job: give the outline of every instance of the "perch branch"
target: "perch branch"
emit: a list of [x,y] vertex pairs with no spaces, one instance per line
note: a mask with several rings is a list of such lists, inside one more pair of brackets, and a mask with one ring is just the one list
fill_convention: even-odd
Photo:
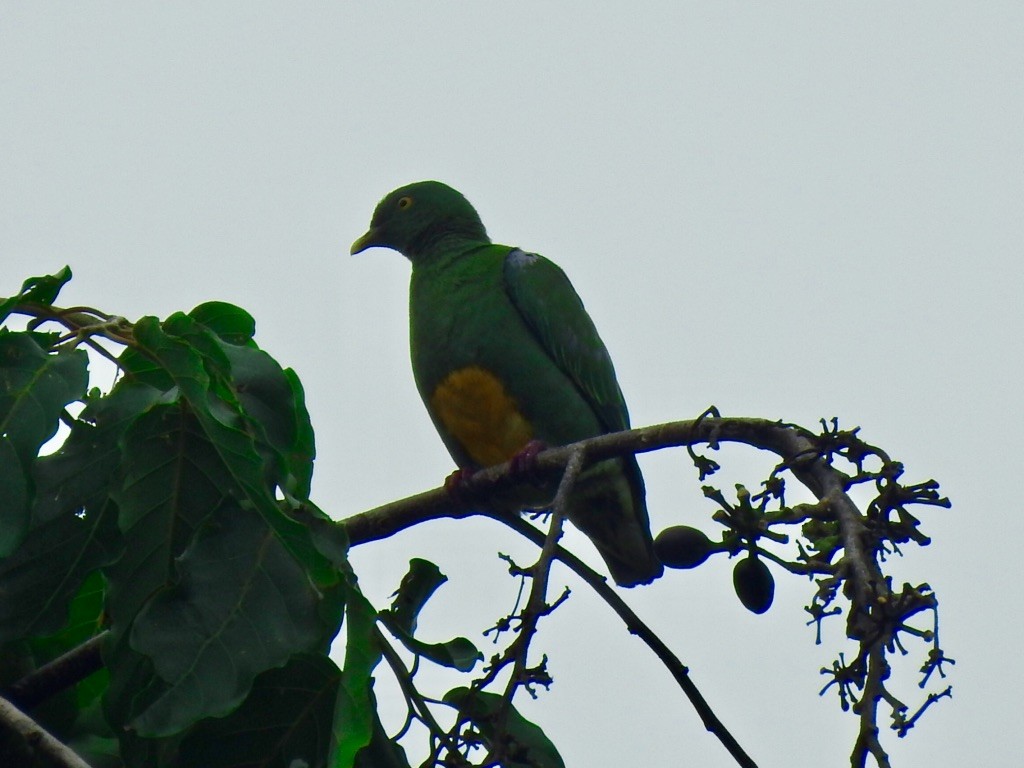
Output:
[[[829,466],[819,458],[812,433],[793,425],[753,418],[705,418],[669,423],[603,435],[566,446],[548,449],[537,456],[537,470],[553,479],[560,475],[575,450],[584,449],[588,463],[623,455],[652,451],[668,447],[690,446],[712,441],[741,443],[773,452],[789,462],[802,456],[811,462],[818,458],[826,472]],[[348,517],[342,521],[351,543],[356,545],[389,537],[397,532],[431,519],[468,517],[487,513],[456,502],[443,488],[437,488]],[[506,463],[477,471],[465,484],[465,498],[487,498],[489,494],[516,486],[516,481],[509,475],[510,465]],[[815,494],[822,487],[819,479],[808,476]],[[806,470],[793,466],[797,475]]]
[[[861,538],[863,530],[858,509],[846,493],[839,475],[822,456],[814,433],[792,424],[755,418],[727,417],[703,418],[673,422],[598,436],[566,446],[548,449],[537,456],[537,471],[552,479],[559,477],[575,450],[585,450],[587,464],[618,456],[707,443],[734,442],[775,453],[820,500],[832,505],[840,522],[847,553],[860,563],[873,560],[865,554]],[[431,519],[468,517],[487,513],[454,500],[443,488],[437,488],[348,517],[341,521],[353,545],[379,540]],[[465,484],[465,499],[484,499],[493,493],[513,487],[517,484],[506,462],[478,471]],[[859,565],[856,577],[858,598],[869,596],[879,574]]]

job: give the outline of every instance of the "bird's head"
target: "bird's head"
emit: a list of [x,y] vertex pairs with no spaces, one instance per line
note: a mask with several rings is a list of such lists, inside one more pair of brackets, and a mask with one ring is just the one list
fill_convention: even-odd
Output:
[[442,238],[454,236],[486,243],[489,239],[477,212],[461,193],[439,181],[421,181],[404,186],[391,192],[382,199],[373,213],[369,230],[352,244],[350,253],[354,255],[371,247],[385,247],[398,251],[413,261],[429,253],[432,247]]

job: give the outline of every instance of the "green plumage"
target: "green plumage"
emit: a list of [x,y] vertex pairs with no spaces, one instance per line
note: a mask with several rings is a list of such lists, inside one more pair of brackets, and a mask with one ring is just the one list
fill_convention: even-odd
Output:
[[[439,182],[427,181],[404,186],[385,197],[374,212],[369,231],[352,245],[353,254],[375,245],[398,250],[412,261],[410,296],[411,356],[417,387],[448,450],[461,468],[477,468],[511,458],[530,439],[561,445],[629,427],[628,413],[608,353],[576,292],[562,270],[542,256],[491,243],[476,212],[460,193]],[[594,541],[617,583],[624,586],[648,583],[663,571],[653,549],[640,471],[633,456],[599,463],[583,472],[570,498],[568,517]]]

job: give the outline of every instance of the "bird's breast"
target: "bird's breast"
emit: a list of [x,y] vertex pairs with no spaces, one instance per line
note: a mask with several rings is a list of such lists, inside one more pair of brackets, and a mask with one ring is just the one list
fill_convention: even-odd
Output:
[[485,369],[475,365],[458,369],[445,376],[434,390],[430,398],[430,404],[437,418],[448,432],[460,443],[472,460],[481,466],[489,466],[508,461],[533,438],[533,430],[498,377]]

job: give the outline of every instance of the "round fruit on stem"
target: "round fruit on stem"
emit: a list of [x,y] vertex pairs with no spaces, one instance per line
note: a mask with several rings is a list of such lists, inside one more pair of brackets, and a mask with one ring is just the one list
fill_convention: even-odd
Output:
[[766,564],[752,553],[735,564],[733,574],[734,589],[740,600],[747,609],[757,614],[762,614],[768,610],[773,602],[774,590],[774,579]]
[[665,566],[675,568],[693,568],[701,564],[716,550],[715,546],[701,530],[687,526],[672,526],[660,532],[655,541],[655,551],[661,561]]

